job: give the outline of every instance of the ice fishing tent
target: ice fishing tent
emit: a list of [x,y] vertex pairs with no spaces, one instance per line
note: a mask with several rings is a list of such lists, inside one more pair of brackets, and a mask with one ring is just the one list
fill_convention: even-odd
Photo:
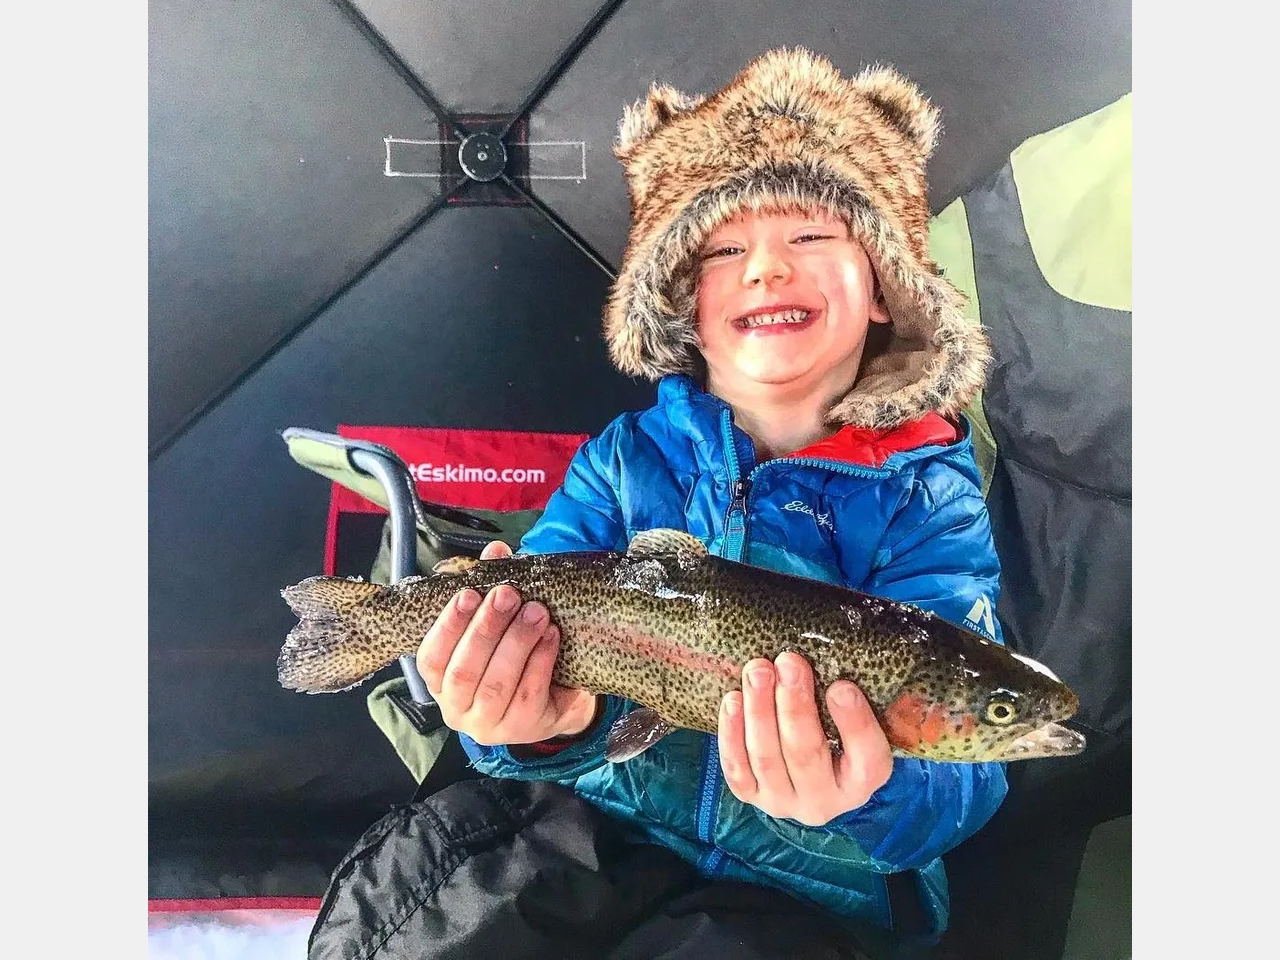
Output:
[[[255,3],[156,1],[150,15],[149,614],[150,895],[155,910],[245,906],[313,909],[334,866],[368,825],[414,792],[414,778],[371,720],[363,692],[309,699],[278,688],[274,656],[293,621],[277,590],[321,569],[333,522],[331,487],[290,459],[278,433],[283,427],[404,426],[571,437],[594,433],[619,411],[647,403],[652,389],[613,373],[599,337],[601,307],[625,240],[628,204],[620,168],[609,152],[622,108],[658,78],[690,92],[715,88],[758,52],[784,44],[807,45],[847,69],[888,61],[916,80],[942,110],[944,134],[930,167],[936,255],[991,332],[998,363],[981,405],[990,501],[1007,578],[999,613],[1012,645],[1042,658],[1082,692],[1091,750],[1077,760],[1011,770],[1012,795],[990,828],[953,855],[952,956],[1057,957],[1101,923],[1088,957],[1126,956],[1127,904],[1106,887],[1079,888],[1127,876],[1129,791],[1129,486],[1128,165],[1130,5],[1103,0],[1065,4],[846,2],[733,3],[726,0],[580,0],[526,5],[490,0],[263,0]],[[343,573],[367,573],[378,547],[379,519],[343,516]]]

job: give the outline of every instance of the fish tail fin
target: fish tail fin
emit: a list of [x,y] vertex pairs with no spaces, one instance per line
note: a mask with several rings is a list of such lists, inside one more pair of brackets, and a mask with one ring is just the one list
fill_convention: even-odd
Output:
[[358,685],[375,672],[395,660],[401,651],[374,642],[363,636],[357,608],[386,589],[380,584],[337,577],[311,577],[280,592],[300,621],[289,633],[278,657],[278,680],[284,688],[307,693],[338,692]]

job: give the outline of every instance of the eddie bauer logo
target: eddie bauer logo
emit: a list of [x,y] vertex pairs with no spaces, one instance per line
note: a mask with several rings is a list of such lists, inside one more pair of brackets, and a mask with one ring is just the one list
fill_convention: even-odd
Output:
[[994,620],[990,600],[984,595],[980,595],[976,600],[964,620],[965,625],[977,630],[981,630],[989,637],[994,639],[995,635]]
[[825,527],[834,532],[834,527],[829,513],[817,514],[810,506],[799,500],[794,500],[784,505],[783,509],[790,511],[801,512],[809,515],[814,518],[819,527]]

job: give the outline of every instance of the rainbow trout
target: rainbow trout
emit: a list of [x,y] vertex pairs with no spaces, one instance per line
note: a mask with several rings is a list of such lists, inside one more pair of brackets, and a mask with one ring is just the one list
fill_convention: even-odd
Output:
[[[680,726],[715,734],[722,696],[741,687],[742,668],[750,659],[794,651],[808,658],[820,691],[839,679],[853,680],[866,695],[896,755],[952,762],[1004,761],[1078,754],[1085,738],[1059,724],[1077,711],[1079,698],[1044,666],[923,610],[831,584],[789,575],[715,557],[692,535],[669,529],[637,534],[626,551],[520,555],[485,561],[456,557],[440,562],[429,576],[408,578],[389,586],[342,578],[312,577],[281,592],[299,620],[279,652],[278,677],[284,688],[311,693],[340,691],[355,686],[402,655],[413,653],[455,592],[468,587],[483,593],[503,582],[546,606],[562,635],[553,680],[560,685],[620,696],[641,705],[617,722],[608,734],[606,756],[616,763],[634,756]],[[834,749],[840,738],[822,696],[817,698],[818,713]]]

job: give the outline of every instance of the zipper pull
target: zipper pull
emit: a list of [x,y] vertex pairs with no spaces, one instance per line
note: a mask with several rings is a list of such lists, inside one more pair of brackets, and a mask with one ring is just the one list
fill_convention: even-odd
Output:
[[725,520],[725,541],[722,554],[725,558],[736,561],[742,560],[745,542],[746,524],[746,501],[750,488],[750,481],[743,479],[734,481],[731,490],[731,502]]

